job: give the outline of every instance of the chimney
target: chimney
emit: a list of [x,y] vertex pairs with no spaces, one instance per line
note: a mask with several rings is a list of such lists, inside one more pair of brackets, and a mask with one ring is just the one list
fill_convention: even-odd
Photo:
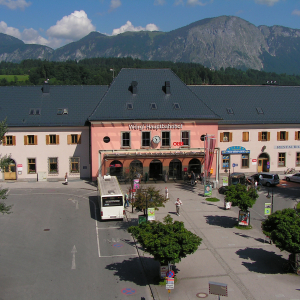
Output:
[[131,84],[131,88],[132,94],[136,94],[137,92],[137,88],[138,82],[136,81],[132,81]]
[[48,81],[49,80],[45,81],[43,87],[42,88],[42,92],[45,93],[50,93],[50,86],[48,82]]
[[170,94],[170,81],[165,81],[165,92],[166,94]]

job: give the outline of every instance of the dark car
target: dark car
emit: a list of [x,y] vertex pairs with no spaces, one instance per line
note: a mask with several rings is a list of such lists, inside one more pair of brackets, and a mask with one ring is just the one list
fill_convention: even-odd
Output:
[[267,173],[261,172],[262,173],[257,173],[250,176],[248,179],[256,181],[261,184],[264,185],[268,186],[275,185],[279,184],[279,178],[278,174]]

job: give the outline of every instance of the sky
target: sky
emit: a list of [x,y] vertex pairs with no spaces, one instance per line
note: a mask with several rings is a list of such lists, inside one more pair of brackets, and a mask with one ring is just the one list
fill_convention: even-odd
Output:
[[262,25],[270,26],[279,25],[296,29],[300,29],[300,0],[50,0],[0,0],[0,32],[13,36],[23,41],[27,44],[40,44],[56,49],[73,41],[77,41],[87,35],[93,30],[109,36],[118,34],[128,31],[139,31],[143,30],[168,32],[185,26],[200,20],[225,15],[239,17],[257,26]]

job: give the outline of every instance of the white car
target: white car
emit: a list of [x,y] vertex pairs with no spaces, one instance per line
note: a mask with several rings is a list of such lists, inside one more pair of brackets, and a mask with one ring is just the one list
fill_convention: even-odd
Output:
[[296,174],[286,175],[284,179],[287,181],[289,181],[300,182],[300,173],[294,173]]

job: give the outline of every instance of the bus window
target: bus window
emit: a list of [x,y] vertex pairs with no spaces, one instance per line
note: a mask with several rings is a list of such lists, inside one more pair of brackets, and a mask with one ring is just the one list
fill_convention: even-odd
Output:
[[102,199],[103,207],[116,206],[123,206],[123,197],[121,196],[116,196],[112,197],[102,197]]

